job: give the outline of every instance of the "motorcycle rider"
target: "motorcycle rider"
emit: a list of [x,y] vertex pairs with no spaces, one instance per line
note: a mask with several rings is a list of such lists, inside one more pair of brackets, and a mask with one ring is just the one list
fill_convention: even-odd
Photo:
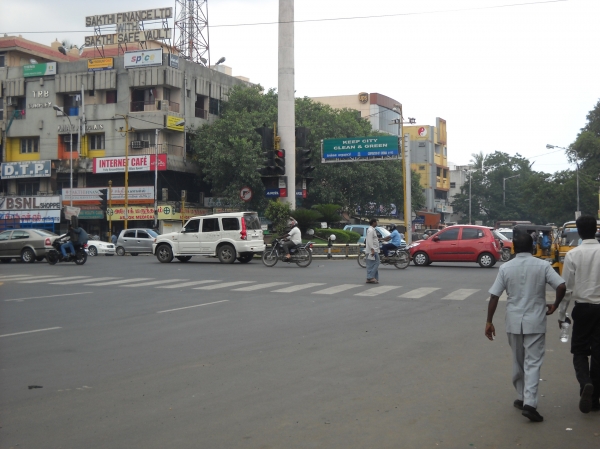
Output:
[[383,239],[385,241],[390,243],[383,244],[381,248],[383,252],[385,257],[388,257],[390,249],[394,251],[400,247],[403,241],[402,235],[401,235],[394,224],[390,227],[391,234]]
[[282,244],[282,246],[286,254],[286,260],[289,260],[291,257],[290,253],[290,249],[293,248],[302,243],[301,232],[297,226],[297,222],[292,218],[290,218],[289,225],[291,228],[291,230],[280,238],[287,240]]
[[68,257],[66,249],[69,249],[69,253],[75,254],[74,243],[82,246],[88,243],[88,235],[85,230],[80,227],[74,228],[70,223],[68,232],[70,240],[66,242],[61,245],[61,253],[65,259]]

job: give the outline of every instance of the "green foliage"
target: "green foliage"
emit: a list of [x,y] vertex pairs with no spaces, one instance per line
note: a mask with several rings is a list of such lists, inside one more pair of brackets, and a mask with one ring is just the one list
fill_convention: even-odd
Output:
[[315,229],[315,235],[324,239],[327,240],[332,234],[336,236],[336,239],[334,243],[357,243],[358,239],[361,237],[358,233],[350,231],[346,231],[338,229]]
[[307,229],[312,227],[311,224],[320,219],[322,215],[317,211],[307,209],[299,208],[291,212],[291,216],[298,222],[298,226],[303,235],[306,233]]
[[322,217],[322,220],[328,223],[336,223],[341,221],[341,218],[338,212],[341,210],[341,206],[334,204],[318,204],[311,207],[315,210],[319,212]]
[[275,234],[280,235],[287,233],[288,227],[289,218],[291,215],[291,211],[289,203],[285,203],[277,201],[270,201],[265,211],[265,217],[272,221]]

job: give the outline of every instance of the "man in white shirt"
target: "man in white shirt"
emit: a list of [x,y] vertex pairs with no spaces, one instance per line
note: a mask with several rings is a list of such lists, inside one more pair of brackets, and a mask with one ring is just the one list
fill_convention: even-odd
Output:
[[[576,301],[572,312],[573,326],[571,344],[571,351],[577,379],[580,385],[580,393],[579,408],[581,412],[600,411],[600,243],[594,238],[597,227],[597,220],[592,216],[580,216],[576,221],[577,230],[582,240],[581,244],[577,247],[568,251],[565,257],[562,275],[566,282],[567,289],[572,291],[571,297]],[[559,326],[566,320],[566,312],[571,298],[568,297],[559,310]]]
[[293,248],[302,243],[301,232],[297,226],[297,222],[293,219],[291,219],[289,224],[292,229],[288,233],[281,237],[287,239],[287,241],[283,243],[283,248],[286,254],[286,259],[290,259],[291,255],[290,254],[290,249]]
[[377,225],[377,220],[374,218],[369,221],[370,227],[367,229],[367,233],[365,241],[366,246],[365,249],[367,276],[366,283],[372,283],[376,284],[379,283],[378,278],[378,267],[380,263],[379,250],[379,240],[375,228]]

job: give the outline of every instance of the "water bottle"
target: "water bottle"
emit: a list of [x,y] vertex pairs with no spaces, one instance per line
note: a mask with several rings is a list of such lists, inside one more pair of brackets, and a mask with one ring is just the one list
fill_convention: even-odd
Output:
[[[569,333],[570,323],[566,321],[561,324],[561,328],[560,341],[563,343],[567,343],[569,340]],[[566,316],[567,320],[569,318],[569,314],[567,312]]]

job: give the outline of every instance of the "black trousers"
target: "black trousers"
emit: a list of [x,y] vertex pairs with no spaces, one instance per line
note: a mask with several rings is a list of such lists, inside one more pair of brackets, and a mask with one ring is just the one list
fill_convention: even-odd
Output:
[[282,245],[286,255],[289,255],[290,253],[290,249],[295,248],[297,245],[292,241],[291,240],[284,242],[283,245]]
[[585,384],[590,383],[594,385],[593,401],[598,402],[600,395],[600,304],[596,304],[576,303],[572,313],[573,323],[571,350],[573,357],[573,362],[577,379],[580,385],[580,394]]

